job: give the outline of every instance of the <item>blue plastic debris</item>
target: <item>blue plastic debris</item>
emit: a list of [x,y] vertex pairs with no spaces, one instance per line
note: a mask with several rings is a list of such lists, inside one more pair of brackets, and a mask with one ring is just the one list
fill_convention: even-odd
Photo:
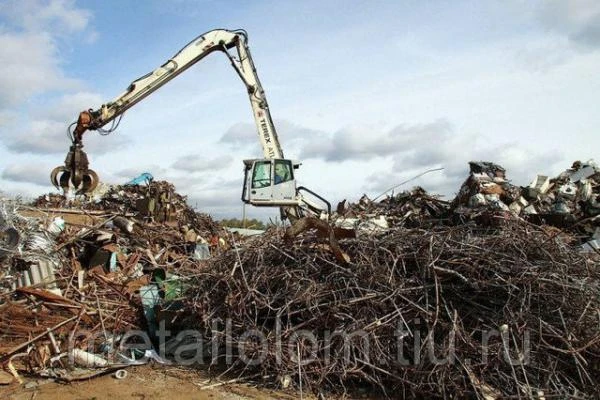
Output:
[[137,177],[131,180],[124,185],[135,185],[148,184],[154,180],[153,175],[147,172],[144,172]]

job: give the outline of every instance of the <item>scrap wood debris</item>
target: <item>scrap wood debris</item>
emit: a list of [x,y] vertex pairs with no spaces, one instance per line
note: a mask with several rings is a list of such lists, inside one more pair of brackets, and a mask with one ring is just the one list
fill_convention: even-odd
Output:
[[[227,371],[246,377],[274,376],[281,387],[292,385],[336,392],[355,385],[373,385],[389,396],[410,396],[503,398],[596,397],[600,395],[599,270],[597,223],[600,176],[594,162],[576,163],[557,178],[537,176],[527,188],[511,184],[503,167],[490,162],[472,162],[470,174],[454,201],[445,201],[419,187],[375,202],[364,196],[356,204],[341,203],[330,224],[308,220],[283,232],[276,228],[244,241],[225,232],[209,215],[196,213],[167,181],[102,188],[85,202],[53,195],[40,196],[32,206],[0,200],[0,365],[17,379],[28,374],[70,381],[139,361],[140,354],[114,354],[122,332],[138,327],[153,335],[160,319],[171,329],[199,329],[207,342],[215,338],[223,346],[223,331],[214,332],[212,322],[231,321],[231,342],[236,350]],[[264,334],[266,351],[247,332]],[[265,358],[256,365],[244,363],[257,355]],[[209,355],[221,363],[221,352]],[[76,373],[70,362],[85,368]]]

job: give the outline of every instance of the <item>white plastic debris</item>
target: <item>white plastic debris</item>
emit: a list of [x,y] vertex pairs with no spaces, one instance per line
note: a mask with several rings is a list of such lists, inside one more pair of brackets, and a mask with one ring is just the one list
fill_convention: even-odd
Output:
[[500,200],[499,195],[497,194],[487,194],[489,195],[485,195],[485,198],[486,202],[493,206],[495,208],[500,209],[505,211],[509,211],[510,210],[508,206]]
[[209,259],[210,257],[210,249],[207,243],[198,243],[195,248],[193,255],[194,259],[199,260]]
[[530,206],[525,207],[523,211],[526,214],[538,214],[538,213],[536,209],[533,205],[528,205]]
[[84,351],[80,349],[73,349],[71,354],[74,362],[81,366],[93,368],[94,367],[104,367],[108,366],[108,361],[104,358],[100,356]]
[[146,364],[152,360],[160,364],[167,365],[171,365],[173,362],[160,356],[153,348],[149,350],[145,350],[143,357],[139,358],[140,359],[129,358],[124,355],[120,353],[116,354],[119,358],[120,362],[129,365],[142,365]]
[[127,378],[128,374],[128,373],[126,370],[122,369],[115,371],[114,377],[119,380],[121,380]]
[[580,196],[583,201],[587,201],[591,198],[593,193],[592,189],[592,185],[590,181],[586,180],[581,180],[580,183]]
[[361,232],[361,233],[370,234],[387,230],[389,227],[388,223],[384,215],[380,215],[377,217],[373,217],[359,223],[357,230]]
[[522,208],[517,201],[515,201],[509,205],[509,210],[515,214],[515,215],[519,215],[522,209]]
[[51,235],[56,236],[64,230],[65,226],[65,221],[64,219],[60,217],[56,217],[49,225],[47,230]]

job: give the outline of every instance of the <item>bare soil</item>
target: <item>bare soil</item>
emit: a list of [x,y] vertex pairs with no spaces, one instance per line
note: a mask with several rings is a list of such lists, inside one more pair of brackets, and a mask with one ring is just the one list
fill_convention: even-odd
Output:
[[[148,365],[127,368],[127,377],[123,379],[116,379],[113,373],[88,380],[69,383],[59,383],[48,380],[28,380],[22,385],[15,382],[6,386],[0,386],[0,399],[13,400],[109,400],[132,399],[140,400],[163,399],[201,400],[214,399],[236,400],[257,399],[261,400],[282,399],[294,399],[299,397],[299,393],[288,393],[265,389],[260,389],[247,384],[239,383],[225,384],[219,381],[209,381],[206,372],[175,368]],[[310,399],[315,397],[304,397]]]

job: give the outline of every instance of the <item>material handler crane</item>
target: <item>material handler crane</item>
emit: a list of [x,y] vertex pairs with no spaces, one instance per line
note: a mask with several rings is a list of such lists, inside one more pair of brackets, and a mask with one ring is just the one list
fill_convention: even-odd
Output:
[[[285,158],[270,112],[264,90],[259,80],[248,45],[247,33],[243,30],[232,30],[216,29],[198,36],[158,68],[132,82],[124,93],[95,110],[91,109],[81,112],[78,117],[77,122],[72,124],[69,130],[72,142],[64,164],[54,169],[51,174],[51,181],[57,188],[61,187],[66,192],[74,188],[78,194],[87,194],[93,191],[99,182],[98,175],[90,169],[87,156],[83,149],[82,139],[85,132],[95,130],[106,133],[114,131],[123,115],[126,111],[205,57],[214,51],[222,51],[228,58],[247,89],[259,138],[263,151],[264,158],[244,160],[244,180],[242,192],[242,201],[255,206],[264,207],[280,207],[282,217],[294,220],[304,216],[321,216],[330,214],[331,206],[325,199],[305,187],[297,186],[295,172],[301,163]],[[107,130],[103,129],[107,124],[112,122],[112,127]],[[235,49],[237,54],[232,54],[231,49]]]

